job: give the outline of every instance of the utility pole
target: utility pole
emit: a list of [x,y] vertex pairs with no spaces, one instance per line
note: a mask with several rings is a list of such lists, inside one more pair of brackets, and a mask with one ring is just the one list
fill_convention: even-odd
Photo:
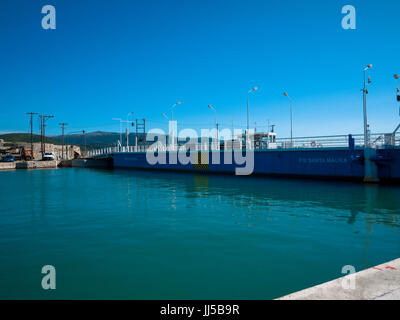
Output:
[[82,130],[82,146],[84,146],[84,150],[86,154],[86,143],[85,130]]
[[45,131],[46,123],[45,125],[46,119],[52,118],[55,116],[49,115],[40,115],[41,121],[41,138],[42,146],[41,144],[42,150],[42,158],[45,152]]
[[65,146],[64,139],[64,130],[66,125],[69,125],[66,123],[59,123],[60,126],[61,124],[62,132],[62,159],[64,159],[64,144]]
[[127,118],[126,123],[127,123],[126,134],[126,144],[128,151],[129,149],[129,116],[134,114],[136,112],[131,112],[127,114]]
[[40,119],[40,139],[41,147],[40,149],[43,157],[43,116],[41,115],[39,115]]
[[33,161],[33,116],[36,115],[37,115],[37,113],[29,112],[28,111],[27,115],[30,115],[30,134],[31,150],[31,158]]
[[[136,121],[136,151],[140,151],[140,145],[143,145],[143,151],[147,150],[146,149],[146,138],[145,131],[146,133],[146,128],[145,123],[146,121],[143,117],[142,121],[144,122],[140,123],[137,118]],[[139,136],[139,130],[141,129],[143,130],[142,137],[141,139]]]

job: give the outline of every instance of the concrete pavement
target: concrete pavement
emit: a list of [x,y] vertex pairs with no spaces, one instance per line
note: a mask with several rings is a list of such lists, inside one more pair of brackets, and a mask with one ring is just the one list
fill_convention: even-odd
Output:
[[[282,297],[276,300],[400,300],[400,259],[398,259],[343,277],[291,294]],[[351,288],[350,283],[353,283],[355,287]]]

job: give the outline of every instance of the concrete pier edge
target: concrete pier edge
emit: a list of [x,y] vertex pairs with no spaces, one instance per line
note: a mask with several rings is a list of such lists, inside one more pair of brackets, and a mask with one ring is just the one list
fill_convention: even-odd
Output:
[[24,169],[40,169],[53,168],[57,168],[59,164],[59,160],[47,161],[37,161],[33,160],[35,161],[27,161],[5,162],[0,162],[0,170],[5,170]]
[[112,169],[112,159],[88,159],[77,159],[65,160],[43,161],[37,160],[29,161],[1,162],[0,163],[0,171],[3,170],[31,169],[44,169],[67,168],[72,168],[70,167],[79,168],[97,168]]
[[[282,297],[275,300],[400,300],[400,258],[389,262],[349,275],[303,290]],[[351,282],[351,276],[355,281],[355,285],[354,289],[348,288],[342,284]]]

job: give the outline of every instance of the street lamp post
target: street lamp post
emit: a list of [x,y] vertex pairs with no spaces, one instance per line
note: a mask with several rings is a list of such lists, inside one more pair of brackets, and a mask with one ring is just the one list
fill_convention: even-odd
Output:
[[121,145],[122,143],[122,124],[123,120],[119,118],[114,118],[111,120],[120,121],[120,141],[119,139]]
[[[163,113],[161,113],[161,117],[162,116],[167,119],[168,123],[167,124],[167,130],[169,130],[169,120],[168,116]],[[169,135],[168,138],[169,139],[170,139]]]
[[215,129],[217,127],[216,116],[216,112],[215,108],[210,105],[207,106],[214,111],[214,121]]
[[249,131],[250,116],[249,115],[249,96],[251,92],[259,90],[258,89],[258,87],[253,87],[252,89],[248,91],[247,98],[247,131]]
[[219,144],[219,141],[218,126],[216,119],[216,112],[215,108],[210,105],[208,105],[208,108],[212,109],[214,112],[214,123],[216,131],[217,145],[217,151],[219,148],[218,149]]
[[[169,137],[171,140],[171,144],[173,150],[175,147],[175,127],[174,123],[173,114],[175,106],[179,105],[183,102],[179,101],[175,103],[171,106],[171,121],[170,126],[171,132],[169,132]],[[167,118],[165,114],[164,116]]]
[[[169,125],[169,131],[170,129],[169,135],[169,139],[171,140],[170,144],[173,151],[175,148],[175,130],[176,128],[174,123],[173,114],[175,106],[179,105],[183,102],[179,101],[178,101],[171,106],[171,121]],[[168,119],[166,115],[164,114],[162,114],[162,115]]]
[[[400,123],[393,132],[392,135],[392,140],[391,144],[393,145],[397,144],[396,143],[395,137],[397,132],[400,128]],[[399,87],[396,87],[396,99],[399,103],[400,101],[400,91]],[[394,76],[394,78],[400,82],[398,73],[397,75],[396,73]],[[400,115],[400,106],[399,108],[399,117]]]
[[284,93],[284,94],[288,99],[290,103],[290,116],[291,132],[290,136],[291,138],[291,147],[293,147],[293,117],[292,108],[293,110],[292,104],[293,104],[292,100],[289,95],[285,92]]
[[366,96],[368,92],[366,86],[371,83],[369,76],[368,78],[368,82],[367,84],[366,71],[371,68],[372,68],[372,64],[368,64],[364,69],[364,86],[362,92],[363,90],[363,108],[364,128],[364,147],[367,148],[369,147],[368,128],[367,115]]
[[369,135],[368,128],[369,126],[367,120],[367,109],[366,96],[368,93],[367,87],[371,82],[370,78],[367,79],[366,73],[368,69],[372,68],[372,64],[368,64],[364,69],[364,86],[362,90],[363,92],[363,105],[364,127],[364,182],[379,182],[377,164],[373,160],[373,158],[376,157],[376,149],[370,147]]
[[[400,101],[400,90],[398,86],[396,89],[397,94],[396,92],[396,98],[399,103]],[[399,75],[395,74],[394,77],[395,79],[400,81]],[[399,113],[400,115],[400,111],[399,109]]]
[[171,106],[171,121],[173,121],[173,117],[174,107],[181,104],[181,102],[179,101],[177,102]]

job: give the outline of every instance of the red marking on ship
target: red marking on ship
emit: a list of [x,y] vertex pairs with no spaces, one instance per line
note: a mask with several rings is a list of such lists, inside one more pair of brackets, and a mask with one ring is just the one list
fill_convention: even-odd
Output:
[[375,267],[371,268],[373,269],[377,269],[376,270],[382,271],[382,269]]

